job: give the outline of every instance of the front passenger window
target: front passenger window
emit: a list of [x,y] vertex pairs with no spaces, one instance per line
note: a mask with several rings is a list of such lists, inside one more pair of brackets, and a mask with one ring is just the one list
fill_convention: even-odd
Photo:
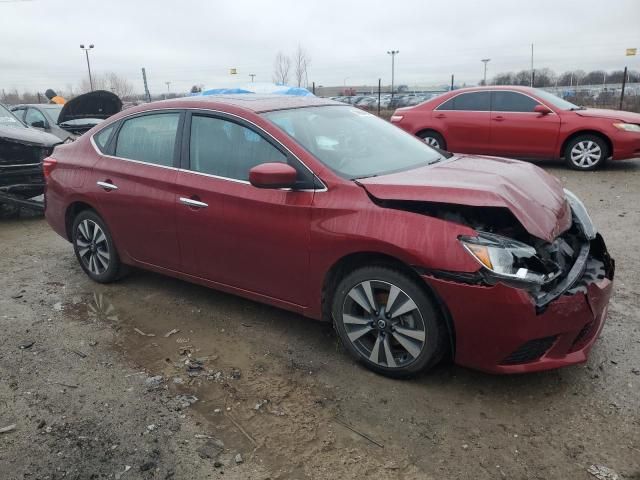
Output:
[[129,119],[124,122],[118,134],[114,156],[164,166],[173,166],[176,137],[180,115],[179,111],[169,113],[162,113],[140,116]]
[[218,118],[193,114],[191,122],[190,153],[190,170],[226,178],[248,181],[250,169],[260,164],[270,162],[287,162],[287,157],[259,134],[252,130],[237,123]]

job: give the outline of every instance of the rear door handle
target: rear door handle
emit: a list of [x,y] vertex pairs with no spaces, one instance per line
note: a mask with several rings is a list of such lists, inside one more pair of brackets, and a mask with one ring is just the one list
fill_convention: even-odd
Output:
[[96,182],[97,185],[108,191],[113,190],[117,190],[118,188],[117,186],[112,183],[108,180],[106,181],[100,181]]
[[208,207],[208,204],[191,198],[181,197],[180,196],[179,200],[182,204],[190,207],[197,208],[204,208]]
[[496,116],[492,118],[494,119],[492,120],[497,121],[503,121],[505,118],[502,116]]

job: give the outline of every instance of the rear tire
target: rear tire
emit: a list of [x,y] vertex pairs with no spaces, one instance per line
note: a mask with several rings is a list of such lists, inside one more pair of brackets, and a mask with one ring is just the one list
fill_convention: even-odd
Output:
[[436,132],[432,130],[428,130],[419,133],[418,136],[420,138],[428,145],[434,148],[441,150],[446,151],[447,145],[446,147],[446,142],[443,136]]
[[391,377],[400,378],[414,375],[431,367],[441,359],[445,348],[446,329],[436,305],[421,285],[402,271],[384,266],[373,266],[360,268],[348,274],[339,282],[332,300],[332,314],[334,325],[343,345],[353,358],[375,372]]
[[72,241],[76,257],[81,267],[92,280],[101,283],[109,283],[118,279],[123,272],[123,266],[120,260],[109,230],[102,218],[94,210],[83,210],[75,217],[72,228]]
[[595,135],[585,134],[576,137],[569,141],[565,148],[564,155],[565,161],[569,167],[576,170],[587,171],[594,170],[602,166],[610,154],[609,149],[605,141],[601,138]]

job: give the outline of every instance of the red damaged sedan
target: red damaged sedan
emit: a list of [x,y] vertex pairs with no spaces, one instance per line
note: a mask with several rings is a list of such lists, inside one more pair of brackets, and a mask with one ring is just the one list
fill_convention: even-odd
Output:
[[466,88],[452,91],[416,106],[397,109],[391,118],[391,122],[422,139],[431,146],[459,153],[484,154],[529,159],[563,159],[572,168],[579,170],[592,170],[598,168],[609,158],[614,160],[640,157],[640,113],[579,107],[543,90],[524,87],[497,87]]
[[55,231],[72,243],[79,265],[96,282],[113,282],[130,266],[147,269],[284,308],[312,318],[332,321],[347,351],[368,368],[389,376],[406,376],[427,369],[447,355],[458,364],[498,374],[545,370],[583,362],[604,325],[615,266],[581,201],[554,178],[533,165],[512,160],[445,154],[376,117],[350,106],[323,99],[243,95],[176,99],[135,107],[114,116],[69,145],[59,146],[43,164],[46,178],[46,218]]

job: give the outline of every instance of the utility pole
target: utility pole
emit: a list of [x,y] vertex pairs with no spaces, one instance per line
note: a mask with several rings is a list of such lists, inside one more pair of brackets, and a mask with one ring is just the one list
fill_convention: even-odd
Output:
[[531,77],[530,86],[533,87],[534,83],[534,45],[532,42],[531,47]]
[[85,51],[88,70],[89,79],[90,83],[90,88],[92,92],[94,90],[90,66],[89,56],[88,52],[95,47],[93,46],[95,45],[91,44],[86,49],[83,43],[82,45],[81,43],[80,48]]
[[255,79],[256,74],[249,74],[250,78],[251,76],[251,80],[252,84],[254,81],[254,77]]
[[492,59],[488,58],[486,58],[481,60],[484,64],[484,70],[483,85],[485,86],[487,85],[486,81],[487,75],[487,66],[488,62]]
[[621,94],[620,99],[619,110],[622,110],[626,83],[627,77],[627,66],[625,66],[624,71],[622,83]]
[[451,77],[451,82],[450,91],[453,91],[454,89],[454,74],[452,74]]
[[394,84],[395,64],[395,57],[399,52],[399,50],[391,50],[386,52],[390,55],[391,55],[392,60],[392,64],[391,85],[391,98],[393,101],[394,95]]
[[378,84],[378,93],[377,112],[378,116],[380,116],[380,111],[381,107],[380,102],[381,104],[381,80],[379,77]]
[[170,87],[171,81],[166,81],[164,82],[167,86],[167,93],[171,92],[170,91]]
[[144,85],[145,95],[147,102],[151,102],[151,96],[149,91],[148,86],[145,68],[143,66],[142,68],[142,73],[143,81]]

